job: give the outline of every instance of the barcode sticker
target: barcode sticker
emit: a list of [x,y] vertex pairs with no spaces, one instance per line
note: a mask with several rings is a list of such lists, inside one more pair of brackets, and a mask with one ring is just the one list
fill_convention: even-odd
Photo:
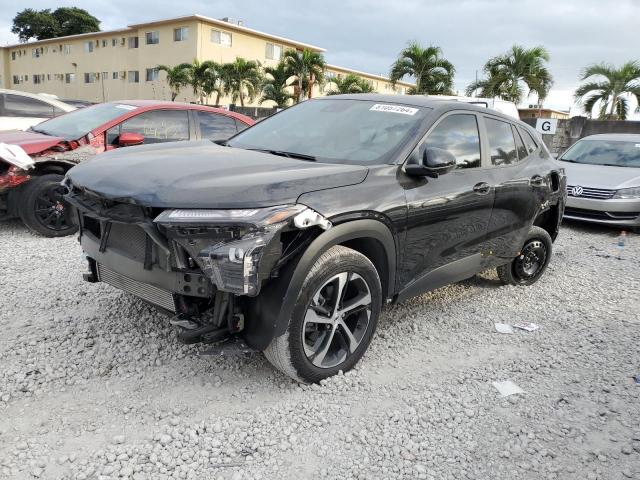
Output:
[[399,105],[379,104],[375,104],[368,110],[373,111],[396,113],[407,115],[414,115],[418,112],[417,108],[408,107]]

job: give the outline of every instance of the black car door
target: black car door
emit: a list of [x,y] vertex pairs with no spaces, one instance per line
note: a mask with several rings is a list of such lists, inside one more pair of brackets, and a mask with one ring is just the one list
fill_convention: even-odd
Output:
[[477,113],[468,111],[454,111],[446,114],[432,127],[423,140],[427,146],[447,150],[456,157],[457,169],[436,178],[412,178],[404,182],[408,211],[406,237],[400,268],[400,284],[407,287],[401,296],[406,297],[468,277],[480,269],[481,261],[480,254],[485,241],[494,199],[490,173],[482,164],[482,145]]
[[504,119],[483,114],[482,122],[486,132],[490,163],[491,182],[495,187],[495,202],[488,229],[489,248],[495,264],[502,263],[502,259],[516,256],[522,246],[526,235],[540,205],[539,191],[544,185],[544,178],[539,174],[534,155],[527,149],[516,126]]

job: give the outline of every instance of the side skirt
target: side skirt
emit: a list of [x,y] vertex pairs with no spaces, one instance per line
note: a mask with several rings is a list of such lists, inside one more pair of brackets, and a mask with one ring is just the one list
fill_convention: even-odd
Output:
[[463,280],[472,276],[481,271],[486,267],[482,254],[478,253],[473,255],[457,260],[437,268],[425,274],[414,281],[401,290],[397,296],[395,301],[400,302],[429,291],[439,288],[443,286]]

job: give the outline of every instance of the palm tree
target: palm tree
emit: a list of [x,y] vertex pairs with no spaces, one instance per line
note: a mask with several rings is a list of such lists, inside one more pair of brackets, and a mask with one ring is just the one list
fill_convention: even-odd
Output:
[[278,108],[283,108],[287,107],[289,101],[296,97],[287,91],[289,87],[288,82],[291,76],[285,63],[281,61],[276,67],[265,67],[265,76],[262,88],[262,96],[259,102],[261,104],[266,101],[274,101]]
[[487,61],[483,68],[488,78],[473,82],[466,88],[466,95],[471,96],[479,90],[479,97],[498,97],[517,104],[521,102],[525,94],[525,86],[527,90],[527,96],[534,92],[537,96],[540,106],[548,93],[553,82],[552,77],[546,65],[549,60],[549,52],[542,46],[530,48],[514,45],[507,53],[493,57]]
[[306,92],[311,99],[314,84],[323,79],[324,71],[326,63],[322,54],[305,48],[303,51],[287,50],[284,54],[283,60],[291,76],[295,76],[297,81],[297,88],[298,102],[303,101]]
[[199,103],[203,104],[205,98],[215,91],[216,80],[216,72],[220,67],[217,63],[208,60],[201,62],[195,58],[191,64],[180,64],[186,67],[188,74],[188,83],[193,89],[193,93],[198,99]]
[[455,70],[454,66],[442,56],[442,50],[434,45],[423,49],[417,42],[413,42],[400,52],[399,58],[391,65],[390,79],[393,85],[406,76],[410,76],[416,78],[416,87],[410,89],[409,94],[451,94]]
[[353,74],[349,74],[342,78],[336,77],[327,78],[326,82],[335,86],[335,88],[327,92],[327,95],[362,93],[369,93],[374,92],[373,86],[363,78]]
[[157,70],[166,72],[166,80],[169,86],[171,93],[171,99],[173,102],[178,95],[181,88],[189,84],[189,72],[190,64],[183,63],[173,67],[165,65],[158,65]]
[[590,80],[577,88],[575,95],[576,101],[581,103],[586,113],[590,115],[596,104],[600,104],[599,119],[615,119],[626,120],[629,110],[629,97],[634,96],[639,105],[637,110],[640,111],[640,61],[628,61],[619,68],[612,65],[603,63],[590,65],[584,69],[580,81]]
[[243,58],[239,57],[232,63],[224,66],[226,81],[224,87],[225,93],[231,95],[233,103],[239,99],[242,107],[244,103],[245,98],[252,101],[259,91],[263,79],[259,63],[255,61],[249,61]]

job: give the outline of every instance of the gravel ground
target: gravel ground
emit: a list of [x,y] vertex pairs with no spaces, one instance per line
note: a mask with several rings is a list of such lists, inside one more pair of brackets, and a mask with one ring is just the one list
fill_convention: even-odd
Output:
[[[0,223],[0,287],[3,295],[0,317],[0,478],[141,479],[187,478],[238,479],[334,478],[339,479],[609,479],[640,478],[640,389],[630,377],[640,375],[639,308],[640,237],[631,235],[622,260],[613,257],[615,231],[575,225],[564,226],[548,271],[533,288],[500,287],[493,271],[386,310],[370,349],[357,369],[314,386],[300,386],[272,369],[261,354],[207,355],[202,347],[180,345],[166,319],[141,302],[106,285],[83,284],[80,273],[86,269],[75,238],[47,239],[32,236],[17,222]],[[512,323],[529,320],[542,325],[538,332],[495,333],[494,322]],[[502,399],[491,382],[511,379],[526,392]]]

